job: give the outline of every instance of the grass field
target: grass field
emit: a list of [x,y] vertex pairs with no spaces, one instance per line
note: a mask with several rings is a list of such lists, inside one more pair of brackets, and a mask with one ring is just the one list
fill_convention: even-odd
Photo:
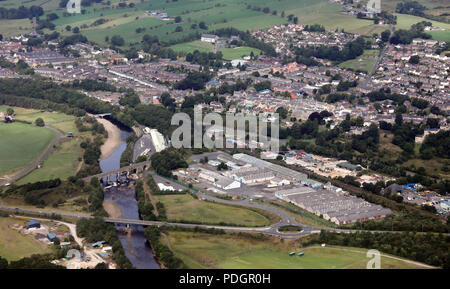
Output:
[[20,259],[29,256],[33,254],[38,254],[49,253],[50,249],[44,244],[38,241],[33,239],[33,237],[20,234],[19,232],[13,229],[9,228],[9,226],[19,223],[24,223],[24,220],[18,220],[10,218],[6,218],[0,217],[0,256],[7,259],[8,261],[12,261]]
[[[369,259],[365,257],[367,250],[355,248],[310,248],[300,249],[295,245],[295,241],[289,240],[282,242],[278,240],[259,240],[246,237],[229,235],[217,235],[187,232],[169,232],[162,236],[164,242],[172,249],[177,257],[181,258],[189,268],[252,269],[346,269],[365,268]],[[402,268],[421,268],[416,265],[407,263],[403,261],[385,257],[381,257],[381,267],[385,269]],[[305,252],[304,257],[289,256],[289,252]],[[351,250],[347,251],[341,249]]]
[[64,180],[71,176],[75,175],[80,163],[79,158],[82,158],[83,151],[80,146],[82,140],[78,138],[71,139],[65,139],[56,146],[56,148],[43,163],[41,168],[35,170],[17,182],[18,185],[59,178]]
[[364,71],[368,73],[370,72],[375,64],[379,54],[379,50],[365,50],[363,55],[355,59],[346,61],[340,64],[339,63],[339,67],[349,69],[351,69],[355,71]]
[[270,220],[265,216],[257,212],[243,208],[198,200],[187,194],[183,195],[177,195],[155,196],[155,200],[162,202],[166,208],[168,220],[173,221],[183,221],[197,223],[199,222],[211,224],[219,224],[221,223],[234,224],[242,226],[265,226],[270,224]]
[[[383,31],[387,27],[380,25],[374,25],[372,21],[357,19],[351,16],[341,14],[341,5],[330,3],[326,0],[280,0],[276,1],[268,0],[229,0],[225,1],[219,0],[194,0],[172,1],[148,0],[150,1],[126,1],[135,3],[135,8],[116,8],[117,1],[112,1],[112,6],[102,3],[83,8],[86,13],[66,16],[63,15],[64,9],[49,12],[59,14],[59,19],[52,21],[56,26],[56,30],[64,35],[73,34],[64,29],[68,25],[81,28],[81,32],[90,40],[106,46],[105,38],[107,35],[110,39],[113,35],[121,35],[126,40],[126,46],[135,45],[139,46],[143,35],[147,34],[156,35],[163,42],[178,40],[188,35],[196,33],[203,33],[220,28],[233,27],[246,31],[251,30],[268,28],[275,25],[288,23],[287,19],[280,16],[283,11],[285,15],[294,14],[299,17],[300,24],[312,24],[319,23],[330,29],[344,29],[350,32],[355,32],[369,35]],[[176,24],[173,20],[165,21],[155,18],[147,17],[144,12],[150,10],[158,10],[167,13],[170,17],[182,16],[182,21]],[[261,11],[247,9],[248,5],[261,8],[270,7],[270,13],[266,14]],[[191,24],[197,24],[202,21],[207,24],[209,30],[203,30],[199,28],[192,28]],[[174,48],[189,52],[194,48],[188,45]],[[105,23],[98,26],[91,25],[98,19],[105,19]],[[174,32],[177,25],[183,28],[183,32]],[[145,28],[145,32],[139,33],[135,32],[137,28]],[[271,13],[275,11],[275,16]]]
[[26,166],[36,160],[47,147],[55,137],[55,133],[47,128],[41,128],[26,124],[16,122],[8,124],[0,123],[0,175],[8,174],[18,169]]
[[225,48],[220,51],[222,52],[224,60],[229,60],[242,59],[244,55],[245,56],[250,56],[252,50],[255,56],[256,56],[260,54],[260,50],[258,49],[242,46],[244,47],[229,48]]
[[[16,115],[16,119],[24,121],[33,122],[39,117],[43,119],[45,123],[74,119],[74,117],[62,113],[56,112],[42,112],[38,110],[33,109],[29,109],[16,107],[11,107],[13,108]],[[0,106],[0,111],[5,112],[6,112],[7,108],[10,108],[7,106]]]
[[204,42],[197,40],[199,41],[194,41],[186,43],[178,44],[171,46],[171,47],[174,51],[179,52],[191,53],[197,50],[201,52],[213,52],[214,50],[214,44],[208,43],[209,42]]
[[395,14],[397,17],[397,22],[396,29],[408,29],[414,24],[423,21],[431,22],[433,26],[438,27],[445,29],[445,30],[440,31],[436,31],[426,32],[432,35],[434,40],[445,41],[450,41],[450,23],[446,23],[440,22],[435,21],[424,18],[411,15],[399,14]]
[[348,32],[357,33],[368,35],[372,35],[374,33],[380,33],[389,27],[386,25],[374,25],[373,21],[360,19],[349,15],[345,15],[340,13],[342,9],[341,5],[336,3],[329,3],[328,1],[314,0],[306,0],[303,6],[286,11],[286,15],[293,14],[297,16],[300,24],[321,24],[327,29],[343,29]]

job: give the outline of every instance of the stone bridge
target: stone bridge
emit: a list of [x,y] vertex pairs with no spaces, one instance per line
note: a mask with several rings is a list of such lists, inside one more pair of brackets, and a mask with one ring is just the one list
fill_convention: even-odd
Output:
[[83,177],[83,181],[88,182],[89,182],[94,178],[101,180],[105,177],[106,177],[108,182],[113,175],[119,176],[123,173],[127,173],[127,175],[135,173],[139,173],[145,171],[151,165],[151,161],[145,161],[147,162],[143,162],[134,164],[114,170],[95,175],[84,178]]

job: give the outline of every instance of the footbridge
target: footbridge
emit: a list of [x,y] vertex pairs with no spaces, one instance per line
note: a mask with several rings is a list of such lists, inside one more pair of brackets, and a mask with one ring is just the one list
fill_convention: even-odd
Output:
[[125,173],[128,175],[131,174],[144,172],[151,165],[151,161],[147,161],[143,162],[134,164],[114,170],[102,173],[84,178],[83,177],[83,181],[88,182],[89,182],[94,178],[101,180],[106,177],[108,182],[109,182],[111,176],[119,176]]

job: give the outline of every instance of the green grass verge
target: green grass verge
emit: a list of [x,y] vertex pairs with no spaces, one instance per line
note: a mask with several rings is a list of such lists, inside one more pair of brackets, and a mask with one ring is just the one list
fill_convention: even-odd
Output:
[[206,201],[202,201],[195,199],[189,194],[182,195],[159,195],[155,196],[155,199],[163,204],[166,209],[168,221],[179,221],[196,223],[215,224],[234,224],[240,226],[266,226],[271,224],[269,218],[255,211],[240,207],[216,203]]

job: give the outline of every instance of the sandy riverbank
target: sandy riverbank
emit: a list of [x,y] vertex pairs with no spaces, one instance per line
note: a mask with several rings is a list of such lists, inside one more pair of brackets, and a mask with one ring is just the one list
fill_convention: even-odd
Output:
[[114,124],[107,120],[102,118],[98,118],[100,119],[97,119],[99,123],[103,124],[108,133],[108,137],[104,144],[102,145],[101,150],[101,160],[102,160],[110,156],[117,148],[122,142],[120,138],[120,130]]
[[111,218],[120,218],[122,217],[122,213],[121,209],[114,201],[110,200],[108,201],[104,201],[103,204],[104,209],[105,209]]

